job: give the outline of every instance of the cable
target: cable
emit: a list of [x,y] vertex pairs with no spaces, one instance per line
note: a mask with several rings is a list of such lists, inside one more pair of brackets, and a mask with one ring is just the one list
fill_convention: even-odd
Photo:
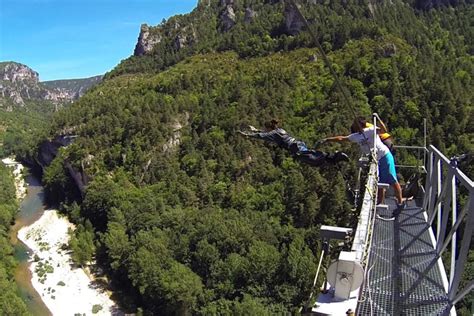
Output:
[[[377,209],[378,189],[376,189],[375,191],[375,195],[376,196],[372,197],[373,201],[373,212],[372,219],[371,223],[369,227],[369,233],[370,237],[368,238],[367,239],[369,245],[368,247],[366,260],[368,261],[371,253],[371,247],[372,243],[373,231],[375,224],[375,219],[377,215],[376,213]],[[370,310],[370,315],[373,315],[373,302],[371,294],[370,281],[370,273],[372,269],[375,265],[375,261],[367,271],[367,288],[369,296]],[[377,180],[377,184],[378,182],[378,161],[376,160],[375,159],[377,167],[375,170],[375,174],[373,174]]]
[[[324,62],[329,69],[332,76],[334,77],[336,84],[341,92],[345,101],[349,107],[354,117],[354,120],[361,130],[363,128],[360,124],[358,120],[358,116],[356,111],[351,101],[352,101],[350,97],[346,92],[342,85],[338,76],[331,64],[317,38],[316,33],[312,29],[306,18],[304,17],[299,8],[296,4],[294,0],[288,0],[293,6],[301,19],[307,28],[315,43],[322,57]],[[372,220],[366,241],[366,245],[371,245],[372,242],[373,228],[375,222],[376,214],[376,204],[377,200],[378,190],[375,190],[375,195],[371,189],[366,186],[366,190],[368,190],[374,205],[373,210]],[[375,174],[378,183],[378,161],[375,156],[375,153],[371,152],[371,156],[377,164]],[[368,246],[365,255],[362,262],[366,263],[365,261],[369,259],[370,255],[370,246]],[[370,306],[371,306],[371,315],[373,315],[373,311],[372,300],[370,290],[370,285],[368,285]],[[369,283],[370,271],[374,267],[375,263],[367,270],[367,278]],[[374,144],[375,147],[375,141]]]
[[358,115],[351,101],[352,101],[350,97],[346,91],[343,87],[337,74],[332,66],[323,49],[317,38],[316,33],[312,29],[309,23],[305,17],[304,17],[299,8],[296,4],[294,0],[288,0],[293,6],[305,25],[313,39],[326,65],[329,69],[331,73],[335,80],[336,84],[341,92],[345,101],[349,106],[356,122],[359,124],[357,119]]
[[[365,249],[364,255],[361,261],[364,267],[366,267],[371,253],[371,248],[373,233],[373,229],[375,224],[376,212],[376,202],[378,193],[376,189],[374,194],[372,193],[369,187],[366,185],[365,189],[369,192],[372,202],[373,202],[372,215],[369,222],[368,227],[368,232],[366,237],[365,244],[368,245]],[[371,309],[371,315],[373,315],[372,300],[370,286],[370,273],[372,269],[375,265],[375,261],[370,268],[366,270],[366,275],[364,284],[361,291],[363,296],[364,291],[363,287],[367,287],[368,294],[368,298],[370,303]],[[378,178],[378,168],[376,168],[375,173],[369,173],[368,176],[370,177],[374,177]],[[358,302],[364,302],[366,299],[366,297],[362,297],[362,299],[359,299]]]
[[367,286],[369,299],[370,307],[370,315],[373,315],[373,302],[371,294],[370,283],[370,273],[372,269],[375,265],[375,262],[369,269],[367,275]]

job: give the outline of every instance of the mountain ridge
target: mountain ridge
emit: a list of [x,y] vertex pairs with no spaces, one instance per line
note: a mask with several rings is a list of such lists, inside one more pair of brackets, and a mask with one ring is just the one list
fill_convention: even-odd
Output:
[[102,81],[103,75],[96,75],[96,76],[74,79],[59,79],[55,80],[41,81],[41,85],[42,84],[52,89],[61,89],[69,91],[69,95],[73,95],[73,99],[75,100],[79,98],[87,92],[88,90]]
[[26,65],[16,62],[11,61],[7,62],[0,62],[0,107],[5,107],[7,111],[12,111],[14,107],[24,107],[27,101],[48,101],[58,106],[62,104],[72,102],[76,100],[92,87],[97,84],[102,80],[102,75],[88,78],[47,81],[40,82],[38,73]]
[[[308,37],[304,25],[291,0],[264,0],[248,1],[218,0],[206,1],[198,1],[197,7],[189,13],[171,17],[156,26],[141,24],[133,55],[125,59],[110,72],[106,74],[106,78],[125,73],[137,73],[143,71],[160,71],[194,54],[231,49],[238,52],[241,57],[248,57],[268,54],[290,48],[303,47],[314,44]],[[297,2],[303,14],[311,24],[317,21],[319,41],[329,49],[341,48],[350,37],[344,24],[349,24],[352,18],[364,19],[365,24],[358,33],[375,32],[370,28],[378,19],[382,23],[383,18],[378,11],[385,8],[405,6],[408,14],[425,14],[436,8],[454,8],[472,4],[474,0],[447,0],[381,1],[365,3],[360,2],[307,0]],[[335,10],[342,22],[334,25],[327,24],[327,18],[319,18],[330,13]],[[352,12],[349,17],[347,11]]]

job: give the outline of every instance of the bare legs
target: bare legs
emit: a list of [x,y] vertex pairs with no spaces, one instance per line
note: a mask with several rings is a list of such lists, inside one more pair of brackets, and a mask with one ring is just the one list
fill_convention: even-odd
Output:
[[402,204],[403,200],[402,195],[402,190],[400,185],[399,182],[397,182],[393,184],[392,185],[395,191],[395,196],[397,200],[398,204]]
[[[394,188],[395,194],[396,199],[398,204],[402,204],[403,201],[402,194],[401,186],[400,186],[399,182],[395,182],[392,186]],[[385,196],[385,189],[381,188],[379,188],[378,191],[378,199],[377,203],[380,204],[384,202]]]

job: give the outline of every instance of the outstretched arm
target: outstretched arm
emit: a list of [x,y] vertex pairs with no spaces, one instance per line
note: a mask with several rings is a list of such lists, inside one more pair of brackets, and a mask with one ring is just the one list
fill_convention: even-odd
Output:
[[253,136],[255,134],[263,132],[263,131],[258,129],[251,125],[248,125],[248,127],[249,131],[245,131],[239,130],[237,132],[245,136]]
[[245,136],[254,138],[261,139],[267,141],[278,142],[278,134],[276,130],[271,130],[273,131],[265,132],[257,132],[241,131],[237,131],[241,134]]
[[251,125],[248,125],[249,128],[251,132],[262,132],[262,130],[260,130]]
[[348,136],[335,136],[333,137],[329,137],[322,140],[324,142],[340,142],[349,141]]

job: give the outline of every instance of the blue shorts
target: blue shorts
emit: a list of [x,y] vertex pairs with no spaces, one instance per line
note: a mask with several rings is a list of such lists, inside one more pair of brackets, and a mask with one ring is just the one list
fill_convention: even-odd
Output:
[[393,156],[389,151],[385,156],[380,159],[378,163],[379,175],[379,181],[382,183],[394,184],[394,183],[398,182],[396,172],[394,160]]

